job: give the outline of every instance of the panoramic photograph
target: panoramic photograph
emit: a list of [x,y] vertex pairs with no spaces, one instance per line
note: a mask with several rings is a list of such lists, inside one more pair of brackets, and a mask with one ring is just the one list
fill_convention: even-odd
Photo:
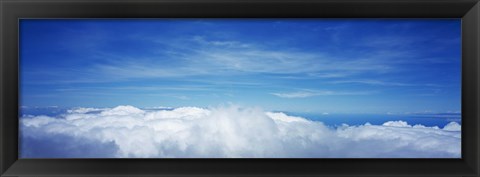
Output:
[[461,158],[461,19],[195,19],[20,19],[19,21],[19,158],[337,158]]

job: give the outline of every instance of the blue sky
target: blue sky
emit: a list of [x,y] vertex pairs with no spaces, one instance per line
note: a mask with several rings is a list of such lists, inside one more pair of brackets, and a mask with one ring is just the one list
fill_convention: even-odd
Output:
[[129,20],[24,20],[20,24],[21,106],[112,107],[119,105],[130,105],[141,107],[168,106],[172,107],[187,106],[205,107],[231,103],[248,106],[258,106],[268,110],[276,110],[296,112],[363,113],[460,112],[461,54],[460,19],[314,19],[306,20],[284,19],[183,19]]

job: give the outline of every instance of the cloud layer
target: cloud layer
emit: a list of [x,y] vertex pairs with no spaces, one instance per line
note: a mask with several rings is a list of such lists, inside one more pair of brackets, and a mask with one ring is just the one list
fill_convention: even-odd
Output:
[[311,121],[301,117],[290,116],[280,112],[266,112],[259,108],[244,108],[232,105],[208,108],[184,107],[163,110],[141,109],[131,106],[120,106],[113,108],[76,108],[56,117],[42,116],[25,116],[21,118],[21,158],[28,158],[44,157],[49,158],[72,157],[82,158],[86,157],[147,158],[171,158],[175,157],[186,158],[242,157],[303,158],[340,158],[344,157],[389,158],[461,158],[461,126],[453,121],[443,128],[435,127],[426,127],[422,125],[411,125],[403,121],[390,121],[380,125],[367,124],[356,126],[343,125],[338,127],[329,127],[318,121]]

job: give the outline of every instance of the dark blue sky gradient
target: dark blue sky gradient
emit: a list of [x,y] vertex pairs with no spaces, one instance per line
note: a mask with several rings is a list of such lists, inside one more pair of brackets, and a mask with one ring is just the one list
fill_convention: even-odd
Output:
[[139,107],[168,106],[194,106],[205,107],[231,103],[249,106],[258,106],[268,110],[319,113],[381,113],[460,112],[461,54],[460,19],[329,19],[307,20],[265,19],[261,20],[233,19],[171,19],[137,20],[50,20],[22,19],[20,23],[21,106],[110,107],[121,105],[131,105]]

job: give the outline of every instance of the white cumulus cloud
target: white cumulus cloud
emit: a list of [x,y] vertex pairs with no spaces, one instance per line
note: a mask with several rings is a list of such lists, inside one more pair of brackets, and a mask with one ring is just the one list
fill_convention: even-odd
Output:
[[238,157],[307,158],[311,157],[322,158],[362,157],[375,158],[461,158],[461,125],[452,121],[442,129],[436,127],[428,127],[421,125],[411,125],[403,121],[392,121],[379,125],[368,124],[356,126],[343,125],[339,127],[330,127],[320,122],[292,116],[279,112],[266,112],[259,108],[245,108],[233,106],[205,108],[191,107],[183,107],[174,109],[162,110],[142,109],[131,106],[120,106],[113,108],[76,108],[56,117],[40,116],[25,116],[21,118],[21,158],[36,157],[111,157],[126,158],[130,157],[147,158],[153,157],[162,158],[185,157],[201,158],[226,157]]
[[413,127],[410,125],[408,125],[408,123],[404,121],[387,121],[389,122],[385,122],[383,125],[383,126],[398,127]]
[[461,131],[461,125],[456,122],[450,122],[450,123],[446,125],[443,129],[443,130],[452,131]]

